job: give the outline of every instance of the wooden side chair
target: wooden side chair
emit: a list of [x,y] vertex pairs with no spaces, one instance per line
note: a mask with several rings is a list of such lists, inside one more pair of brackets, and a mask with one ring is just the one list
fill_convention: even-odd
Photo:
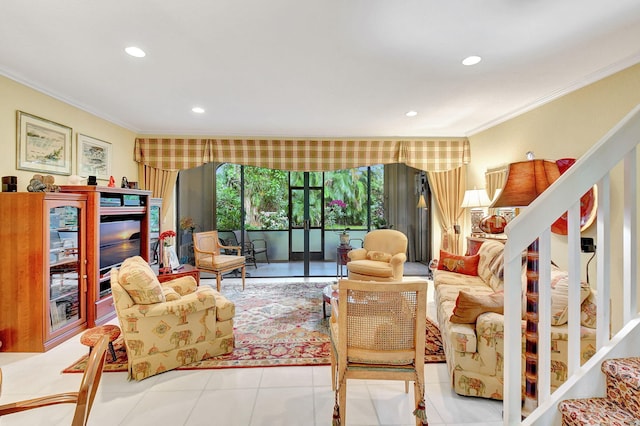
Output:
[[[218,231],[209,231],[205,232],[193,233],[195,264],[196,268],[200,269],[206,272],[215,273],[217,289],[220,293],[222,276],[224,273],[233,271],[237,269],[241,270],[242,285],[243,291],[245,287],[246,267],[245,256],[241,256],[241,247],[237,246],[226,246],[221,244],[218,235]],[[235,250],[238,255],[222,254],[221,249],[228,253],[231,250]]]
[[75,403],[76,405],[74,416],[72,422],[72,426],[83,426],[87,424],[90,413],[100,381],[105,361],[109,338],[105,335],[98,342],[90,354],[88,359],[86,368],[82,379],[79,391],[63,393],[47,396],[0,405],[0,416],[16,413],[41,407],[65,403]]
[[336,391],[336,403],[333,416],[333,424],[346,424],[347,379],[399,380],[405,382],[405,391],[408,391],[407,383],[413,380],[416,409],[413,413],[416,418],[416,425],[427,425],[424,397],[424,364],[426,315],[427,281],[409,281],[381,282],[348,280],[339,280],[338,299],[332,299],[332,315],[330,324],[332,385]]

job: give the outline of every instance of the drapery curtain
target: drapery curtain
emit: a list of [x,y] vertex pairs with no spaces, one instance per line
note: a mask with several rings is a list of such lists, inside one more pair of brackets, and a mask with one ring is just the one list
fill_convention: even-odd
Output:
[[[499,167],[487,170],[485,174],[486,187],[486,191],[489,197],[492,202],[497,195],[497,192],[503,188],[506,182],[508,168],[504,166]],[[489,214],[496,214],[497,209],[489,209]]]
[[503,167],[496,168],[487,170],[485,174],[486,186],[486,191],[488,195],[490,200],[493,200],[496,194],[497,190],[502,189],[506,181],[507,172],[508,168],[503,166]]
[[166,215],[172,202],[173,192],[177,178],[178,171],[173,171],[158,169],[138,162],[138,175],[141,189],[153,191],[151,197],[162,198],[162,208],[163,220]]
[[464,211],[461,207],[466,187],[466,166],[462,166],[452,170],[440,172],[427,172],[427,176],[438,207],[437,211],[440,221],[442,233],[441,249],[456,254],[462,254],[462,243],[460,239],[460,229],[455,230]]
[[446,140],[424,139],[420,140],[291,140],[257,139],[186,139],[138,138],[135,142],[135,161],[161,170],[180,170],[196,167],[209,162],[231,163],[291,171],[330,171],[379,164],[404,163],[412,167],[427,171],[444,171],[459,167],[470,162],[470,150],[469,141],[465,138]]

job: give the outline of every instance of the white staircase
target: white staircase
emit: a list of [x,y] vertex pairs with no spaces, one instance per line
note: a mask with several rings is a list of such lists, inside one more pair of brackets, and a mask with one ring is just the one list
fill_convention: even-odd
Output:
[[[521,397],[521,332],[520,328],[521,308],[519,286],[505,286],[505,355],[504,424],[550,425],[563,423],[558,404],[565,399],[589,397],[605,397],[607,389],[601,363],[607,359],[640,356],[640,319],[637,306],[638,223],[637,210],[637,146],[640,142],[640,104],[570,168],[547,190],[507,226],[508,241],[505,247],[505,282],[520,282],[521,254],[535,238],[539,239],[540,252],[538,369],[538,407],[522,420]],[[551,395],[550,386],[550,271],[551,251],[550,227],[564,212],[568,212],[567,254],[569,279],[569,333],[568,380]],[[580,196],[597,184],[598,199],[596,252],[597,258],[597,352],[581,367],[579,351],[580,323],[580,220]],[[622,313],[623,325],[615,335],[610,336],[610,314],[612,308]],[[623,302],[610,306],[610,286],[623,289]],[[611,189],[611,175],[623,175],[623,188]],[[611,280],[612,268],[622,268],[622,282]],[[613,212],[621,211],[621,215],[612,216],[611,203],[622,206]]]
[[640,357],[612,359],[603,361],[601,369],[606,378],[606,395],[602,397],[593,397],[572,399],[561,401],[558,407],[562,415],[562,424],[574,426],[585,425],[616,425],[614,424],[640,426]]

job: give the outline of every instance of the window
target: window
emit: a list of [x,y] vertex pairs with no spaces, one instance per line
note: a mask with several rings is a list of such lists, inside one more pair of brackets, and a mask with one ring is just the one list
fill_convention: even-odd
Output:
[[[304,187],[303,172],[288,172],[257,167],[225,164],[216,169],[216,206],[217,230],[240,230],[241,212],[245,210],[245,229],[264,230],[285,230],[289,228],[289,187]],[[366,230],[370,222],[373,229],[384,225],[384,165],[327,172],[310,172],[310,187],[324,188],[324,201],[314,192],[310,193],[311,212],[318,212],[311,218],[312,226],[318,227],[324,224],[325,229],[336,230],[348,228]],[[292,203],[295,207],[291,213],[292,224],[302,223],[302,203]],[[324,205],[324,217],[320,216]]]

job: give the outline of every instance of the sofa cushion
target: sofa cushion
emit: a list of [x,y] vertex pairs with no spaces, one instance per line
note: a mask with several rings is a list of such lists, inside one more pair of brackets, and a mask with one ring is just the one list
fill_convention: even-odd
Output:
[[[564,271],[556,269],[552,269],[551,274],[551,315],[551,325],[562,325],[567,323],[568,319],[568,287],[569,281],[568,274]],[[585,282],[581,282],[580,291],[580,305],[589,296],[590,290],[589,284]]]
[[438,264],[438,269],[462,274],[466,275],[477,276],[478,269],[479,255],[466,256],[456,255],[440,249],[440,256]]
[[503,289],[503,260],[504,244],[499,241],[490,241],[492,240],[483,242],[478,252],[479,257],[478,270],[477,275],[481,277],[486,284],[490,286],[495,292]]
[[588,296],[582,304],[581,309],[581,325],[591,328],[596,328],[596,293],[593,289]]
[[391,264],[389,263],[382,262],[370,260],[355,260],[348,262],[348,268],[350,273],[354,273],[372,277],[379,277],[384,278],[393,277],[393,270]]
[[146,261],[139,256],[126,259],[123,263],[119,271],[119,282],[132,299],[137,304],[152,304],[165,302],[165,297],[163,293],[161,284],[158,280],[156,275]]
[[465,323],[470,324],[475,323],[478,316],[483,313],[488,312],[503,314],[504,310],[504,294],[500,292],[484,295],[479,295],[468,293],[465,291],[460,291],[452,314],[449,320],[453,323]]

